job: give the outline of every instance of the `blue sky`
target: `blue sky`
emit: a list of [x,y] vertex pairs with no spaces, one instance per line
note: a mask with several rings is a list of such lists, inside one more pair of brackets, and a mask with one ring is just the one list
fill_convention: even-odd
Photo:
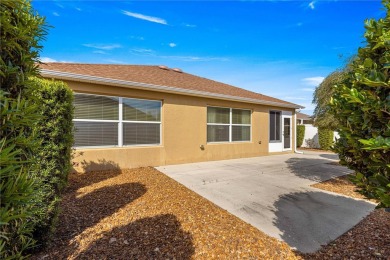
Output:
[[174,68],[181,68],[183,71],[296,103],[306,107],[302,112],[311,114],[314,108],[311,102],[314,89],[328,74],[344,65],[347,58],[356,53],[359,46],[364,46],[364,20],[368,18],[379,18],[385,16],[380,1],[193,1],[95,1],[91,0],[77,1],[54,1],[33,0],[33,6],[39,14],[45,16],[48,23],[52,26],[43,44],[44,48],[41,54],[42,61],[52,61],[96,63],[165,65]]

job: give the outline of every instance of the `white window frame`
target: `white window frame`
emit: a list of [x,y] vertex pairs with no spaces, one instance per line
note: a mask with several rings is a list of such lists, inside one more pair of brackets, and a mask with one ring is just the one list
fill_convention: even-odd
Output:
[[[217,123],[209,123],[207,122],[207,118],[206,119],[207,124],[206,125],[206,139],[208,139],[207,136],[207,127],[208,125],[225,126],[229,126],[229,141],[222,141],[218,142],[218,141],[211,142],[207,142],[207,143],[212,144],[231,143],[239,143],[252,142],[252,111],[251,109],[233,108],[229,107],[213,106],[207,106],[207,109],[210,107],[215,108],[222,108],[229,109],[229,124]],[[232,138],[232,130],[233,126],[249,126],[250,128],[250,140],[240,141],[233,141]],[[233,124],[232,121],[232,111],[233,109],[238,110],[243,110],[250,111],[250,114],[251,124]],[[207,117],[207,112],[206,110],[206,117]]]
[[[73,94],[78,94],[96,96],[110,97],[114,98],[118,98],[118,110],[119,108],[118,115],[119,120],[109,120],[87,119],[73,119],[74,122],[105,122],[118,123],[118,141],[117,145],[111,145],[89,146],[72,146],[77,149],[84,148],[97,148],[120,147],[126,147],[149,146],[160,146],[162,143],[162,105],[163,105],[161,100],[156,100],[136,98],[122,97],[106,95],[93,94],[87,93],[76,92]],[[159,124],[160,139],[158,144],[148,144],[126,145],[123,144],[123,123],[148,123]],[[160,121],[137,121],[123,120],[123,99],[131,99],[158,102],[160,103]]]

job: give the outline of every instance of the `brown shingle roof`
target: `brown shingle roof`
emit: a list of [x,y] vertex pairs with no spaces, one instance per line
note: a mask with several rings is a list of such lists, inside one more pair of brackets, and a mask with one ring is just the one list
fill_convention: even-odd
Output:
[[48,63],[44,64],[40,64],[41,74],[45,77],[49,77],[48,70],[63,73],[71,73],[86,76],[100,77],[101,78],[150,84],[155,85],[173,87],[185,90],[200,91],[215,94],[219,94],[224,95],[277,103],[282,106],[300,108],[301,106],[275,98],[250,91],[212,80],[190,74],[183,72],[177,72],[170,69],[163,69],[158,66],[136,65],[92,64],[67,63]]
[[296,113],[297,119],[310,120],[312,119],[312,117],[308,115],[303,113],[298,112]]

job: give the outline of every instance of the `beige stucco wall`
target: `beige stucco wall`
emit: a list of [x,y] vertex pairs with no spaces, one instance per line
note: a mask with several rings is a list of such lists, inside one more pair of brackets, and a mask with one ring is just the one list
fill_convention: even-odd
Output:
[[[73,167],[78,171],[105,169],[116,167],[121,168],[130,168],[142,166],[155,166],[184,163],[258,156],[268,155],[269,109],[278,110],[292,111],[294,116],[294,109],[290,109],[228,101],[148,91],[86,83],[66,81],[71,88],[76,92],[117,96],[148,99],[162,100],[162,142],[160,146],[128,147],[88,149],[77,149]],[[207,106],[216,106],[252,109],[252,138],[251,142],[207,144]],[[204,145],[204,150],[200,149],[200,145]],[[294,131],[292,135],[294,145]],[[297,121],[293,118],[292,122]]]

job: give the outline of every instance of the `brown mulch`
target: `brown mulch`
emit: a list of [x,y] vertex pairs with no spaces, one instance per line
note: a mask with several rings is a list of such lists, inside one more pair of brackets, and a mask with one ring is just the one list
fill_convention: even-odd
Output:
[[43,251],[32,256],[33,259],[190,259],[296,259],[300,258],[287,244],[270,237],[173,180],[152,168],[140,168],[118,171],[93,172],[84,174],[71,174],[69,181],[69,186],[64,194],[58,228],[50,246]]
[[[326,181],[311,185],[311,186],[316,188],[333,192],[345,195],[353,198],[362,199],[366,199],[365,196],[364,196],[356,191],[356,187],[349,179],[349,175],[345,175],[336,178],[330,179]],[[369,201],[376,203],[376,201],[372,200]]]

